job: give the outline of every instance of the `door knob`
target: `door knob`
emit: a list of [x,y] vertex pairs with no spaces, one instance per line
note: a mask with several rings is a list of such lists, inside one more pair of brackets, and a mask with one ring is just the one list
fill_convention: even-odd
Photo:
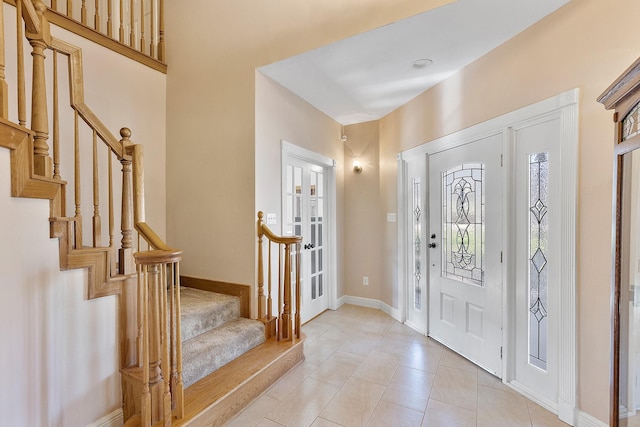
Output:
[[431,243],[427,246],[430,248],[434,248],[436,247],[436,243]]

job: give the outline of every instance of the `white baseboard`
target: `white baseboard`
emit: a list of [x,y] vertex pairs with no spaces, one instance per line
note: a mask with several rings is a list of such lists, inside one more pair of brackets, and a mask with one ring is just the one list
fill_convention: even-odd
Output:
[[349,304],[371,308],[380,309],[391,317],[400,322],[400,315],[398,310],[379,300],[352,296],[344,295],[338,299],[337,304],[337,308],[345,304]]
[[124,423],[123,418],[123,412],[121,408],[118,409],[104,416],[98,420],[86,426],[88,427],[122,427]]
[[548,411],[558,416],[558,407],[557,403],[549,400],[527,387],[521,384],[516,381],[509,381],[507,385],[528,399],[534,402]]
[[576,427],[607,427],[608,423],[603,422],[586,413],[582,411],[578,410]]

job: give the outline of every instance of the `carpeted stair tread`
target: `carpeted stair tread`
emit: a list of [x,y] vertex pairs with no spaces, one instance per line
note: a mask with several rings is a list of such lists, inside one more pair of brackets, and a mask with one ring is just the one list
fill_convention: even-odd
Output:
[[257,345],[262,344],[265,340],[263,323],[258,321],[244,318],[240,318],[228,322],[223,325],[187,340],[183,341],[183,380],[185,388],[208,375],[214,371]]
[[240,313],[240,301],[238,297],[211,292],[182,286],[180,289],[181,307],[181,324],[182,340],[186,341],[209,330],[216,328],[239,317]]

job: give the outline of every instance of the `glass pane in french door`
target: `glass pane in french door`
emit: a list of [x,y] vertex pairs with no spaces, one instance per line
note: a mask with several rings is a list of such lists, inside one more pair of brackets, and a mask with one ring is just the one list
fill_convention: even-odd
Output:
[[323,175],[322,171],[310,170],[310,187],[309,191],[310,201],[310,258],[311,299],[314,300],[324,295],[323,282],[324,272],[322,268],[324,205],[323,180]]

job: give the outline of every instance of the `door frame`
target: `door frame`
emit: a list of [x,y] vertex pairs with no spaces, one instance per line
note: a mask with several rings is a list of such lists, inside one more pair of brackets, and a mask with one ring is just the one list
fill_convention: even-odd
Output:
[[[557,415],[564,422],[574,426],[577,417],[576,388],[576,243],[577,179],[578,114],[579,89],[576,88],[547,99],[399,153],[397,157],[398,167],[398,284],[399,318],[403,323],[406,319],[406,294],[409,262],[406,211],[409,195],[406,190],[407,183],[406,160],[424,154],[428,155],[463,145],[486,136],[498,134],[503,135],[504,222],[503,229],[503,299],[502,303],[503,337],[502,381],[519,392]],[[515,317],[515,289],[507,284],[515,282],[515,225],[514,186],[513,179],[515,150],[512,129],[527,121],[549,114],[557,114],[561,122],[561,164],[562,172],[560,218],[562,235],[561,242],[561,268],[558,358],[558,402],[551,404],[518,384],[515,377],[515,348],[516,342]]]
[[[286,180],[286,172],[287,162],[289,158],[293,158],[322,167],[324,169],[326,177],[326,186],[325,190],[327,193],[326,200],[327,226],[327,252],[326,256],[327,278],[328,279],[326,288],[328,301],[328,308],[332,310],[337,309],[337,253],[336,246],[337,238],[336,187],[336,161],[323,155],[293,144],[285,140],[281,140],[281,180],[280,185],[281,207],[282,216],[286,210],[286,201],[283,195],[283,191]],[[284,221],[281,221],[281,234],[284,235]]]

